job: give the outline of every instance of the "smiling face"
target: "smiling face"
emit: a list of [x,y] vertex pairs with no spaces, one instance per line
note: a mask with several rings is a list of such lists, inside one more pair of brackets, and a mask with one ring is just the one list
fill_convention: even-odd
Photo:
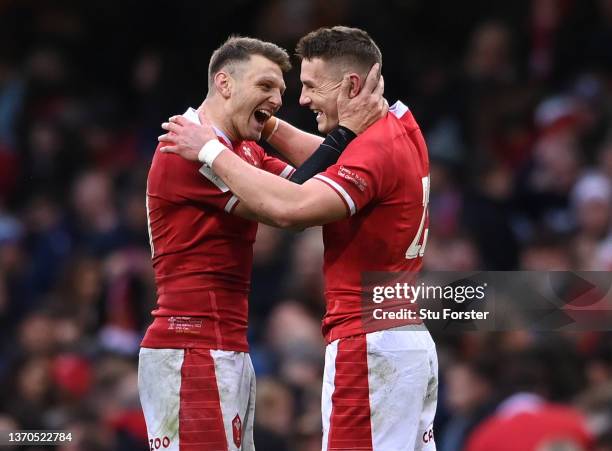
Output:
[[282,95],[286,89],[281,68],[274,62],[260,55],[252,55],[248,61],[236,64],[233,70],[230,70],[231,88],[229,97],[226,106],[226,114],[229,119],[229,131],[232,138],[243,140],[259,140],[265,123],[270,116],[276,113],[282,104]]
[[334,129],[339,123],[337,101],[342,80],[342,75],[337,65],[327,62],[320,58],[305,59],[305,57],[302,61],[300,78],[302,83],[302,89],[299,102],[303,106],[310,108],[315,113],[319,132],[323,133],[327,133]]

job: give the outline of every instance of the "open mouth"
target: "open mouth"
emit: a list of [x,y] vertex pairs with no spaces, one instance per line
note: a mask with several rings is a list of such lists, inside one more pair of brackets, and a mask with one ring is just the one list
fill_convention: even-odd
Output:
[[259,109],[254,112],[254,116],[257,122],[258,122],[263,125],[267,120],[271,117],[272,113],[266,110],[262,109]]

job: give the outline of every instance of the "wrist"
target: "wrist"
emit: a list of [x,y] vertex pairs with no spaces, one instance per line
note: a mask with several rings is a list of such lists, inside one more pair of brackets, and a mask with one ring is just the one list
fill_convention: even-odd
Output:
[[261,136],[264,140],[269,141],[276,132],[279,126],[280,120],[272,115],[266,122],[262,131]]
[[363,130],[359,130],[356,126],[345,121],[344,121],[340,123],[339,122],[338,128],[344,129],[346,131],[356,136]]
[[351,129],[348,127],[344,125],[338,125],[337,129],[341,131],[339,132],[346,136],[346,139],[349,141],[357,137],[357,133],[356,133]]
[[216,139],[211,139],[203,146],[198,153],[198,160],[203,163],[212,168],[213,162],[227,147],[220,142]]

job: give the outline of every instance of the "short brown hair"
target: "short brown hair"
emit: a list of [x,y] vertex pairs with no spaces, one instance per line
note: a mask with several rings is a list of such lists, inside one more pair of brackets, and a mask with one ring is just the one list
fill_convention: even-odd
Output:
[[378,47],[368,33],[361,29],[342,26],[335,26],[330,28],[321,28],[306,35],[300,39],[296,47],[296,55],[301,59],[307,59],[320,58],[326,61],[340,59],[352,65],[356,65],[367,72],[376,62],[382,65],[382,55]]
[[253,38],[238,36],[230,36],[219,48],[214,51],[209,62],[208,75],[208,90],[212,89],[214,75],[224,67],[231,63],[248,61],[252,55],[260,55],[277,64],[284,73],[291,69],[291,65],[289,56],[285,50],[273,43]]

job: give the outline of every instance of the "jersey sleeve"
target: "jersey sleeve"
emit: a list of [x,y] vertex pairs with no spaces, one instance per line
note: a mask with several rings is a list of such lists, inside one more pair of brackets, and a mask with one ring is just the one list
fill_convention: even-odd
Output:
[[217,176],[211,168],[202,163],[198,170],[200,177],[199,183],[190,189],[196,199],[209,204],[223,210],[228,213],[231,213],[237,204],[238,200],[233,194],[221,178]]
[[235,206],[232,202],[232,193],[222,180],[215,175],[208,167],[198,162],[190,162],[177,155],[161,152],[157,149],[154,156],[149,175],[147,190],[148,195],[168,200],[178,205],[189,203],[207,205],[230,213]]
[[295,168],[291,165],[275,157],[273,157],[265,153],[264,149],[259,146],[257,146],[261,156],[261,169],[286,179],[289,179],[294,172],[295,172]]
[[360,143],[354,141],[344,152],[336,164],[332,165],[324,172],[317,174],[314,178],[330,186],[341,198],[345,204],[350,215],[354,215],[357,211],[363,208],[374,199],[380,196],[385,182],[385,172],[389,177],[393,168],[389,163],[390,159],[385,159],[381,151],[371,141]]
[[[246,143],[246,147],[255,154],[257,163],[255,166],[273,174],[288,179],[296,170],[289,164],[277,158],[269,156],[261,146],[253,142]],[[227,213],[232,213],[240,201],[233,193],[229,192],[229,196],[224,208]],[[218,180],[226,189],[227,187],[219,178]]]

